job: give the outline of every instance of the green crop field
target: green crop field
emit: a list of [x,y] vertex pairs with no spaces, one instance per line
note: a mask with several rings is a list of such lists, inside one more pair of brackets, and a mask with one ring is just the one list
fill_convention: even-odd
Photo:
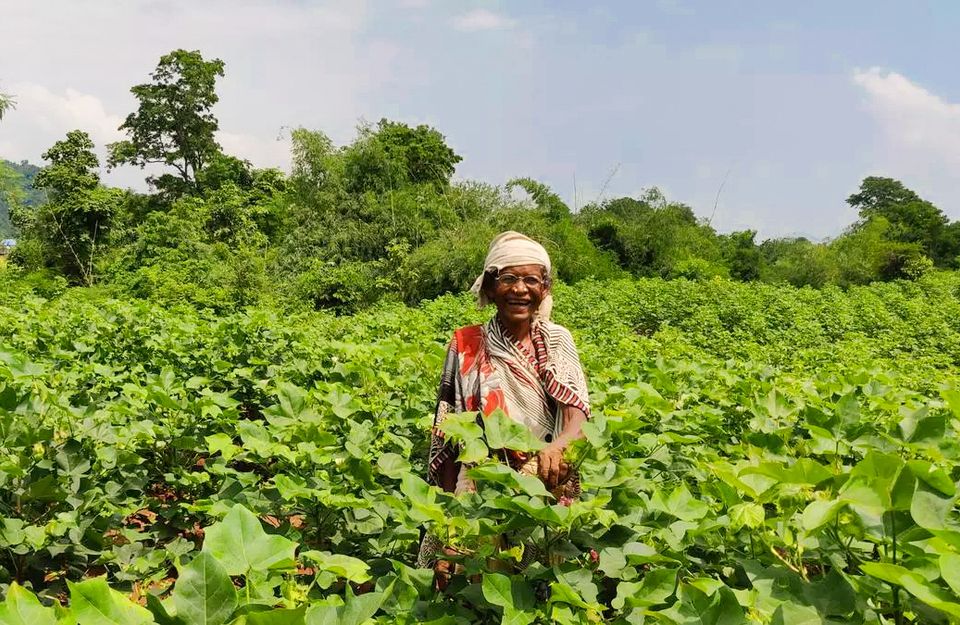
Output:
[[[445,344],[454,328],[487,318],[464,297],[442,297],[413,308],[386,304],[353,316],[281,313],[259,308],[223,316],[71,291],[47,302],[6,283],[0,297],[0,555],[0,624],[157,624],[566,623],[694,624],[942,623],[960,621],[960,526],[954,504],[960,469],[960,299],[960,275],[934,272],[917,281],[817,290],[727,281],[631,280],[557,286],[555,320],[572,329],[589,379],[594,412],[585,443],[575,450],[584,482],[584,498],[566,507],[551,499],[538,480],[522,477],[491,460],[473,469],[480,492],[455,498],[424,483],[424,457]],[[431,570],[414,569],[421,528],[444,537],[464,569],[441,594],[433,589]],[[468,427],[449,428],[479,458],[489,447],[527,447],[530,442],[502,423],[483,434]],[[494,550],[493,542],[506,533],[513,548]]]

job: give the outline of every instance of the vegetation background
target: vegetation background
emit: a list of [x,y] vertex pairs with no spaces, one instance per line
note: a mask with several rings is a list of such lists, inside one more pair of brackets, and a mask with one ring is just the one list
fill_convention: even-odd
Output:
[[[502,187],[454,179],[460,158],[436,129],[383,120],[361,125],[353,143],[337,147],[320,130],[293,129],[293,171],[264,170],[223,152],[216,140],[216,86],[225,64],[177,49],[162,57],[147,81],[131,88],[138,107],[122,123],[126,139],[110,145],[106,166],[146,168],[149,193],[104,186],[94,143],[76,128],[45,151],[43,165],[6,163],[0,167],[0,235],[17,239],[0,276],[0,625],[325,625],[506,623],[722,625],[945,624],[960,620],[960,520],[956,508],[960,433],[960,224],[893,178],[867,177],[847,200],[860,217],[832,240],[777,239],[757,242],[755,231],[720,233],[656,189],[572,209],[536,179],[518,177]],[[474,415],[451,416],[443,431],[459,442],[480,490],[458,498],[428,486],[422,478],[437,377],[452,329],[487,317],[465,295],[494,233],[520,229],[543,242],[556,263],[557,320],[572,330],[589,376],[593,414],[571,456],[580,466],[585,495],[577,502],[556,502],[537,479],[521,476],[491,458],[490,449],[536,450],[528,431],[499,416],[478,427]],[[462,570],[441,593],[431,571],[413,566],[423,531],[442,537]],[[0,95],[0,116],[17,102]]]
[[718,233],[688,206],[671,201],[654,187],[637,197],[607,198],[572,211],[554,191],[533,179],[518,177],[501,187],[453,178],[460,159],[437,129],[382,120],[360,125],[354,142],[336,147],[321,130],[293,129],[293,171],[263,170],[223,152],[216,140],[217,82],[226,71],[222,60],[205,60],[199,51],[176,50],[162,57],[147,81],[130,89],[138,104],[120,127],[129,138],[109,146],[108,167],[150,167],[149,194],[103,186],[94,146],[82,128],[70,132],[44,154],[45,165],[4,162],[0,168],[0,236],[18,239],[10,260],[39,291],[54,292],[62,285],[98,286],[112,293],[227,310],[254,304],[352,312],[384,299],[413,303],[466,288],[482,262],[486,244],[498,230],[516,229],[541,240],[555,259],[557,277],[567,283],[624,276],[701,279],[717,277],[815,287],[863,285],[876,280],[915,279],[931,269],[955,269],[960,251],[960,222],[950,222],[941,210],[892,178],[868,177],[847,200],[860,218],[831,240],[819,242],[798,238],[757,241],[755,231]]

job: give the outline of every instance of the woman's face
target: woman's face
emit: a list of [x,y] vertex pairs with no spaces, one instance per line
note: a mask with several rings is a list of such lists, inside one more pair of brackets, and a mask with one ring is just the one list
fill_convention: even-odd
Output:
[[[549,291],[549,284],[545,282],[547,278],[545,270],[541,265],[532,264],[504,268],[498,273],[498,278],[491,281],[485,290],[488,297],[496,305],[501,319],[507,322],[520,323],[532,320],[542,301]],[[523,279],[530,277],[535,277],[541,280],[540,287],[528,285]],[[515,282],[510,276],[517,278]]]

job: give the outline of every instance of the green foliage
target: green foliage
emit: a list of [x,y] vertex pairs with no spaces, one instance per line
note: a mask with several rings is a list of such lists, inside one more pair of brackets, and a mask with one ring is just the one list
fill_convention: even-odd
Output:
[[12,95],[4,93],[0,93],[0,121],[2,121],[3,117],[11,110],[15,108],[15,99]]
[[597,247],[614,255],[621,266],[638,276],[689,277],[704,277],[708,275],[727,275],[728,271],[723,264],[721,241],[709,225],[699,223],[689,206],[668,201],[657,188],[647,190],[641,199],[620,198],[597,205],[585,206],[577,220],[586,231],[590,239]]
[[21,207],[32,207],[41,204],[45,198],[45,194],[33,187],[33,181],[40,168],[25,161],[18,163],[0,160],[0,238],[16,238],[17,231],[11,220],[11,214]]
[[94,267],[99,245],[107,238],[124,194],[120,189],[107,188],[100,185],[97,156],[93,153],[94,144],[85,132],[76,130],[68,133],[66,139],[56,142],[42,157],[51,163],[37,173],[32,183],[35,188],[46,193],[47,203],[32,207],[24,205],[17,207],[12,216],[21,238],[15,251],[14,261],[29,270],[55,269],[73,282],[91,286],[96,278]]
[[161,164],[173,168],[178,175],[164,174],[158,178],[149,178],[159,189],[177,195],[193,189],[199,172],[220,153],[220,147],[214,138],[219,124],[211,109],[219,99],[215,90],[216,79],[223,76],[224,63],[218,59],[205,61],[199,52],[179,49],[162,56],[151,76],[152,81],[132,87],[131,91],[138,102],[138,110],[128,116],[119,129],[126,132],[130,139],[111,144],[109,163],[112,168],[123,163],[143,167],[149,164]]
[[952,264],[960,250],[960,243],[956,235],[957,225],[945,232],[949,224],[947,217],[941,210],[931,203],[922,199],[899,181],[890,178],[866,177],[862,183],[859,192],[850,196],[846,201],[859,211],[862,225],[868,226],[873,220],[882,219],[888,224],[887,238],[894,241],[918,246],[920,252],[930,257],[940,265]]
[[358,140],[342,151],[344,183],[347,191],[355,193],[371,192],[382,193],[410,185],[430,185],[439,190],[448,186],[456,165],[462,158],[447,145],[442,134],[429,126],[421,125],[414,128],[402,123],[381,119],[375,129],[368,125],[360,125]]
[[[455,498],[424,483],[423,472],[437,376],[452,328],[482,319],[467,297],[444,297],[413,308],[390,304],[349,317],[252,309],[220,316],[189,308],[97,298],[75,289],[51,301],[0,288],[0,578],[5,583],[0,622],[280,623],[551,622],[826,622],[884,623],[897,618],[926,622],[953,617],[960,605],[954,480],[960,410],[960,308],[958,275],[932,272],[915,281],[817,290],[727,280],[587,280],[557,287],[555,317],[574,332],[590,380],[593,414],[577,451],[585,495],[567,507],[552,499],[540,482],[488,459],[487,445],[530,450],[537,444],[497,415],[481,430],[471,414],[451,417],[444,431],[469,446],[478,493]],[[464,568],[443,592],[432,590],[432,572],[412,568],[422,526],[458,550],[451,559]],[[129,601],[132,590],[148,608]]]

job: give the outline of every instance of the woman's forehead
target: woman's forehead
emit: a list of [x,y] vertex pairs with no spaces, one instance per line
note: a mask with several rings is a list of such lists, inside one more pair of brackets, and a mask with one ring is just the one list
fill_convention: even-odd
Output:
[[545,267],[538,264],[529,264],[525,265],[519,265],[504,267],[499,273],[511,273],[518,276],[533,275],[540,275],[545,271]]

